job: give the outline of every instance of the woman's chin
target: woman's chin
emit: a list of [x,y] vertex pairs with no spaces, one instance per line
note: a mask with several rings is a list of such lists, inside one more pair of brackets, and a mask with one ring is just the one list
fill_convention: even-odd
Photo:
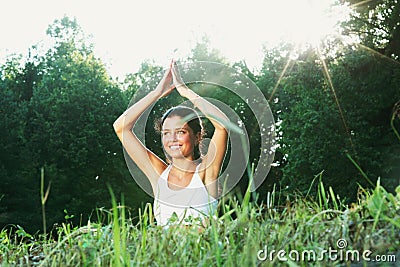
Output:
[[174,158],[184,158],[184,156],[180,150],[172,150],[174,151],[169,151],[167,152],[169,156],[169,157]]
[[192,161],[192,155],[185,156],[181,151],[168,151],[168,156],[172,159],[186,159]]

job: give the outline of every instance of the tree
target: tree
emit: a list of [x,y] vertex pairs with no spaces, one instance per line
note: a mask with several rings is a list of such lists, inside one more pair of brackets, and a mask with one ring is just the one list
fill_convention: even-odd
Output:
[[22,58],[11,59],[2,69],[0,85],[1,89],[2,115],[0,126],[4,132],[0,139],[3,148],[0,169],[4,171],[0,175],[1,189],[0,193],[2,206],[0,220],[1,224],[15,223],[19,224],[29,231],[38,231],[41,227],[40,200],[40,168],[45,167],[45,188],[50,187],[50,195],[46,204],[48,227],[53,223],[63,221],[65,208],[69,214],[75,215],[76,223],[89,217],[95,207],[108,207],[111,203],[107,186],[109,183],[118,199],[121,194],[130,195],[125,204],[135,208],[140,207],[143,196],[133,182],[126,168],[121,146],[112,128],[113,121],[123,112],[128,102],[126,96],[120,89],[120,85],[111,79],[100,59],[95,57],[90,44],[86,43],[86,38],[75,20],[65,17],[50,24],[48,32],[54,40],[54,46],[47,51],[45,55],[21,64]]
[[[338,54],[322,57],[312,49],[300,53],[296,60],[290,59],[291,48],[282,47],[276,51],[267,51],[261,76],[259,80],[261,87],[269,87],[271,91],[277,89],[272,106],[279,124],[281,134],[279,154],[281,155],[280,168],[283,173],[282,186],[305,193],[308,192],[315,176],[321,173],[324,183],[334,187],[334,191],[343,197],[354,200],[358,185],[372,186],[379,176],[388,189],[394,189],[398,182],[396,178],[399,172],[400,161],[398,152],[400,148],[390,124],[393,108],[399,97],[399,65],[396,61],[395,40],[391,40],[389,36],[396,35],[397,27],[387,27],[389,35],[373,36],[369,33],[363,36],[363,42],[356,51],[352,46],[343,46]],[[363,26],[371,34],[384,25],[388,25],[397,7],[384,13],[381,8],[388,5],[389,1],[375,6],[373,10],[357,16],[374,15],[380,20]],[[362,169],[369,178],[364,177],[358,168]],[[284,76],[279,75],[284,69],[288,70]],[[355,26],[353,19],[349,26]],[[279,86],[275,85],[280,78]],[[371,52],[374,48],[379,52]]]
[[400,25],[398,25],[400,13],[400,6],[397,0],[370,1],[352,0],[345,0],[352,5],[355,11],[350,21],[344,25],[348,33],[358,36],[360,38],[363,45],[372,49],[385,56],[398,60],[400,55]]
[[43,69],[44,77],[35,89],[30,105],[33,115],[31,122],[31,142],[33,151],[39,151],[38,158],[41,165],[53,166],[54,173],[49,173],[47,179],[52,181],[51,195],[48,202],[49,210],[54,212],[54,219],[58,220],[62,219],[64,208],[73,214],[80,214],[89,215],[95,207],[107,206],[109,202],[107,184],[111,184],[117,196],[123,191],[132,195],[133,186],[126,187],[125,177],[127,173],[120,170],[123,166],[122,150],[112,128],[112,123],[125,108],[126,101],[116,82],[111,80],[102,62],[94,56],[90,45],[83,44],[75,38],[82,35],[77,24],[67,18],[63,18],[49,27],[49,33],[57,39],[55,47],[50,49],[43,60]]
[[400,145],[393,130],[390,125],[390,121],[395,104],[400,98],[400,65],[364,50],[349,50],[347,54],[338,60],[338,64],[332,67],[332,73],[333,81],[340,90],[338,90],[338,96],[342,101],[342,107],[349,125],[349,130],[353,139],[356,154],[354,158],[366,174],[374,181],[377,177],[381,177],[381,183],[390,190],[394,190],[398,184],[398,180],[400,161]]
[[22,225],[39,224],[41,220],[35,214],[35,210],[39,210],[39,204],[38,191],[36,191],[37,185],[31,178],[34,172],[35,162],[34,154],[29,150],[28,145],[29,141],[26,136],[26,127],[28,115],[28,106],[32,89],[33,82],[36,78],[38,73],[36,68],[32,62],[27,62],[24,67],[21,63],[22,56],[10,56],[0,70],[1,75],[0,82],[0,129],[2,133],[0,137],[0,145],[1,149],[0,158],[0,225],[4,226],[14,222]]

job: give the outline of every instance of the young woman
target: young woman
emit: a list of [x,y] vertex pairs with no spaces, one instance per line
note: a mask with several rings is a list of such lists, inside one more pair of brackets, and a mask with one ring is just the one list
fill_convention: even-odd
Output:
[[[155,196],[154,207],[154,214],[158,224],[165,225],[173,219],[186,224],[192,218],[204,219],[216,206],[218,195],[218,178],[225,155],[227,144],[228,133],[224,125],[227,125],[228,119],[224,113],[205,99],[195,93],[184,84],[178,70],[177,64],[173,61],[156,88],[124,112],[114,123],[114,129],[128,154],[150,181]],[[132,130],[134,125],[142,113],[159,99],[168,95],[172,90],[177,90],[181,96],[190,100],[197,109],[209,119],[215,128],[208,150],[205,155],[200,155],[199,144],[202,138],[203,130],[200,118],[194,109],[182,106],[172,108],[165,113],[160,122],[162,145],[166,155],[166,161],[160,158],[142,144]]]

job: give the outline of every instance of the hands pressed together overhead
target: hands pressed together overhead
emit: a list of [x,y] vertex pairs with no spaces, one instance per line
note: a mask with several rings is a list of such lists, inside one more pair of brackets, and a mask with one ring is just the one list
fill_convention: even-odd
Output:
[[156,90],[159,90],[161,93],[161,97],[163,97],[167,95],[173,91],[176,88],[179,93],[183,96],[184,92],[187,88],[184,83],[179,72],[178,66],[175,60],[172,60],[169,67],[165,72],[163,77],[160,82]]

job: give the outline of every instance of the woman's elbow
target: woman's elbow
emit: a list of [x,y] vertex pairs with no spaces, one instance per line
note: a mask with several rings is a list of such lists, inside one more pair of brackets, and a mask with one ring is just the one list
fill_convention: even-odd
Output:
[[119,135],[122,133],[123,129],[123,127],[119,119],[118,119],[113,123],[113,127],[116,134]]

